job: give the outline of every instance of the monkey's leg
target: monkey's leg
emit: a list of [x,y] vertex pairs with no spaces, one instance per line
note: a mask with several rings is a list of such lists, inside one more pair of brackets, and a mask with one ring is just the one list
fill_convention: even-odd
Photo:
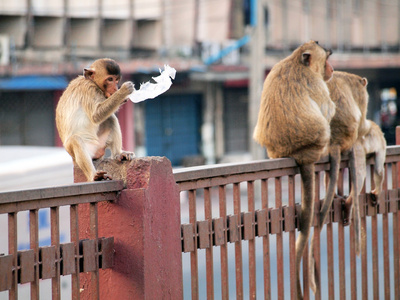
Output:
[[[340,148],[338,145],[331,145],[330,150],[330,164],[329,181],[327,190],[325,198],[320,213],[318,223],[320,229],[321,229],[326,219],[328,212],[331,207],[332,203],[335,193],[339,171],[341,157]],[[309,270],[310,286],[315,294],[319,288],[319,282],[318,271],[315,265],[314,250],[315,238],[315,234],[313,234],[311,241],[309,252]]]
[[65,147],[67,151],[73,158],[75,162],[78,166],[83,172],[88,181],[93,181],[95,178],[96,170],[92,162],[92,159],[86,147],[86,145],[82,138],[76,135],[74,135],[65,143]]
[[315,177],[314,164],[306,164],[304,165],[300,165],[300,171],[302,182],[302,194],[301,213],[300,217],[299,226],[300,231],[298,237],[296,241],[296,267],[297,289],[297,299],[303,299],[302,291],[300,281],[300,264],[305,248],[308,243],[308,239],[313,218],[314,210]]
[[354,207],[353,222],[355,237],[355,248],[357,256],[359,256],[361,251],[362,236],[361,233],[361,224],[359,202],[359,195],[364,184],[365,179],[366,175],[366,162],[365,153],[362,145],[357,141],[354,145],[352,150],[350,154],[349,167],[351,178],[351,185],[352,185],[350,197],[346,200],[345,205],[347,211],[347,215],[348,219],[350,218],[353,205]]
[[112,157],[120,161],[125,160],[132,160],[135,156],[136,155],[132,152],[124,151],[122,149],[122,136],[120,126],[118,120],[114,114],[110,118],[105,121],[102,125],[102,127],[105,126],[110,129],[110,132],[107,144],[110,148]]
[[375,188],[370,192],[376,196],[378,196],[382,190],[383,183],[384,177],[384,165],[386,153],[386,149],[385,147],[375,152],[375,157],[374,176],[374,180]]

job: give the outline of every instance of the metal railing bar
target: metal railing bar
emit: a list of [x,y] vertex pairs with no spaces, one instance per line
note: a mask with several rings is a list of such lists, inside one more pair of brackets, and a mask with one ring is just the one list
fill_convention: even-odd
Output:
[[249,299],[256,299],[256,264],[255,235],[255,225],[254,218],[255,214],[254,191],[254,182],[248,180],[247,185],[248,210],[248,211],[252,213],[253,218],[252,219],[253,221],[251,225],[252,227],[252,238],[248,241],[249,255]]
[[94,202],[89,204],[90,206],[90,238],[95,240],[95,250],[96,248],[95,257],[95,271],[91,271],[91,281],[92,295],[92,299],[99,299],[100,292],[99,281],[99,261],[98,248],[99,250],[98,243],[98,203]]
[[[270,249],[269,234],[266,234],[263,238],[263,259],[264,271],[263,269],[264,277],[264,299],[271,299],[271,284],[270,261]],[[261,182],[261,189],[262,209],[267,211],[269,206],[268,191],[268,180],[264,178]],[[269,232],[269,226],[267,226],[267,232]]]
[[[375,207],[374,213],[371,217],[371,233],[372,253],[372,257],[373,263],[372,261],[373,271],[373,291],[374,299],[379,299],[379,275],[378,273],[379,269],[379,265],[378,242],[378,231],[377,212],[377,208]],[[371,190],[372,188],[373,190],[374,186],[373,176],[371,176]],[[374,170],[374,168],[371,164],[370,169],[371,174],[373,174]]]
[[[279,233],[276,234],[276,248],[277,270],[277,283],[278,299],[284,299],[284,289],[285,291],[284,283],[284,279],[283,256],[283,239],[282,226],[282,222],[280,222],[280,226]],[[279,209],[280,213],[280,219],[282,215],[282,181],[280,176],[275,179],[275,208]]]
[[113,192],[117,192],[122,190],[124,186],[123,181],[103,181],[101,182],[94,182],[78,183],[71,185],[46,188],[34,189],[29,189],[21,191],[16,191],[6,192],[0,193],[0,203],[1,205],[9,203],[18,202],[23,202],[32,200],[34,201],[48,199],[66,198],[71,197],[83,196],[93,194],[109,193]]
[[114,191],[104,192],[95,194],[91,194],[71,196],[44,199],[30,200],[18,202],[12,202],[4,204],[0,204],[0,214],[16,212],[37,209],[52,207],[72,205],[87,203],[99,202],[106,201],[116,201],[119,194],[119,190]]
[[[228,173],[230,176],[247,173],[254,173],[267,170],[272,171],[276,170],[298,168],[293,158],[282,158],[280,159],[270,159],[238,163],[233,163],[213,165],[209,165],[178,169],[175,169],[173,172],[175,179],[178,184],[189,181],[197,181],[203,179],[208,179],[216,177],[226,177]],[[396,146],[388,146],[386,153],[386,161],[387,163],[400,160],[400,147]],[[329,170],[329,157],[324,157],[315,164],[315,170],[318,171]],[[367,164],[374,164],[374,156],[370,154],[367,158]],[[342,155],[342,164],[347,165],[348,159],[348,155]]]
[[[192,300],[199,299],[199,288],[198,283],[199,285],[198,276],[198,256],[197,251],[193,251],[190,253],[191,271],[191,282]],[[189,222],[194,225],[193,227],[194,235],[197,236],[197,228],[196,223],[197,219],[196,214],[196,190],[191,190],[188,192],[189,204]],[[197,237],[194,241],[194,249],[197,249]]]
[[219,212],[220,216],[223,220],[224,228],[224,237],[225,243],[220,246],[221,268],[221,299],[229,299],[229,294],[228,265],[228,261],[227,240],[228,242],[227,235],[227,231],[228,233],[226,220],[227,215],[226,200],[226,185],[219,185]]
[[80,267],[79,259],[80,261],[79,244],[79,233],[78,210],[78,206],[76,205],[71,205],[70,208],[70,228],[71,240],[75,245],[75,265],[76,271],[75,273],[71,275],[72,295],[72,299],[80,300],[80,281],[79,279]]
[[[357,278],[356,259],[355,238],[356,238],[354,230],[354,226],[351,226],[349,231],[349,235],[350,255],[350,283],[351,299],[356,300],[357,298]],[[360,228],[361,232],[363,232],[362,228]]]
[[[292,299],[296,299],[297,295],[296,274],[296,260],[295,255],[291,255],[289,259],[290,259],[290,298]],[[288,201],[289,207],[295,207],[295,180],[293,175],[289,176],[288,177]],[[295,253],[296,230],[294,229],[289,232],[289,249],[290,253]]]
[[[389,241],[389,227],[388,212],[388,208],[387,203],[382,204],[384,208],[384,212],[382,216],[382,227],[383,247],[383,251],[384,273],[384,283],[385,299],[390,299],[390,268]],[[384,190],[387,191],[387,187],[388,183],[387,181],[388,175],[387,165],[385,165],[384,172],[385,176],[384,181]]]
[[266,170],[275,170],[293,168],[297,167],[297,166],[294,160],[289,158],[279,159],[254,161],[239,163],[233,163],[213,165],[208,165],[197,167],[193,167],[181,169],[177,169],[173,171],[175,179],[177,183],[188,181],[211,178],[216,177],[225,177],[227,173],[231,176],[239,174],[248,173],[258,172]]
[[325,225],[326,227],[327,239],[326,237],[327,257],[327,262],[328,284],[328,290],[329,300],[334,300],[335,298],[334,283],[335,285],[334,276],[334,270],[333,239],[333,223],[329,223]]
[[207,295],[207,299],[214,300],[214,281],[213,262],[213,258],[212,235],[212,206],[210,192],[210,188],[204,188],[204,211],[205,217],[208,221],[208,226],[210,234],[209,237],[209,246],[206,250],[206,267]]
[[[242,239],[242,235],[241,230],[238,230],[238,241],[235,242],[235,266],[236,288],[236,296],[238,300],[240,300],[244,298],[243,291],[243,276],[242,253],[242,245],[241,241]],[[239,216],[241,212],[240,186],[240,183],[233,183],[233,191],[234,213],[235,215]],[[239,229],[241,225],[241,218],[238,218],[238,223]]]
[[[400,295],[400,291],[399,270],[399,256],[395,253],[399,253],[399,249],[398,245],[399,241],[398,237],[399,231],[398,212],[398,208],[396,207],[392,215],[392,227],[393,249],[393,266],[394,282],[393,280],[394,286],[394,293],[395,299],[399,299]],[[397,171],[397,163],[392,163],[391,168],[392,174],[392,190],[398,187],[397,182],[398,184]]]
[[59,210],[59,206],[55,207],[51,207],[50,210],[51,232],[51,246],[55,246],[56,252],[56,262],[55,264],[56,276],[52,278],[52,299],[61,299],[60,291],[61,293],[60,284],[60,243]]
[[[196,180],[178,181],[181,176],[175,177],[181,191],[186,191],[192,189],[199,189],[203,188],[242,182],[249,181],[287,176],[299,174],[298,166],[294,167],[271,170],[265,169],[265,170],[249,173],[243,173],[237,174],[212,177],[200,178]],[[316,172],[327,171],[330,169],[330,165],[327,161],[326,163],[316,165],[315,170]],[[348,167],[348,162],[343,159],[339,167],[343,169]],[[368,164],[374,164],[374,158],[368,159]],[[400,160],[400,156],[396,159]],[[180,174],[186,174],[185,172]]]
[[14,267],[12,283],[11,289],[9,291],[9,299],[18,299],[18,269],[14,266],[18,266],[18,246],[17,223],[17,213],[9,213],[8,216],[8,247],[9,251],[8,252],[13,255],[14,261],[13,263]]
[[[39,262],[39,232],[38,215],[38,211],[36,208],[35,210],[31,210],[29,213],[29,224],[30,236],[30,249],[33,249],[35,253],[35,262]],[[39,299],[39,264],[40,263],[36,263],[34,271],[34,280],[31,284],[31,298],[32,300],[37,299]]]

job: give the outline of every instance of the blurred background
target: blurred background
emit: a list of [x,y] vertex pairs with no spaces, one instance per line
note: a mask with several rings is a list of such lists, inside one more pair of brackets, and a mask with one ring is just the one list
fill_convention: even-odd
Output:
[[[166,63],[178,71],[170,90],[156,99],[135,104],[128,102],[118,112],[125,149],[135,151],[138,156],[155,155],[168,157],[175,167],[261,159],[266,157],[265,151],[252,140],[252,132],[256,122],[263,81],[275,63],[287,56],[301,44],[311,39],[334,51],[330,61],[335,69],[355,73],[368,79],[369,102],[368,118],[380,124],[389,145],[395,142],[395,126],[400,123],[399,100],[400,82],[400,0],[107,0],[0,0],[0,191],[13,190],[73,183],[71,158],[62,147],[55,125],[55,107],[68,82],[79,74],[97,58],[108,57],[117,60],[123,73],[123,81],[132,80],[139,89],[140,84],[158,75]],[[40,215],[41,245],[49,244],[49,210],[43,210]],[[21,227],[19,249],[25,249],[29,238],[28,215],[18,218],[25,225]],[[61,234],[63,241],[68,241],[68,230],[66,225]],[[0,226],[6,228],[6,215],[1,215]],[[63,290],[68,291],[69,280],[63,282]],[[2,293],[0,299],[8,298]],[[0,253],[7,251],[0,247]]]
[[0,148],[12,154],[6,157],[15,157],[14,146],[61,147],[54,120],[55,107],[62,92],[70,80],[82,73],[82,69],[98,58],[110,57],[118,61],[123,73],[123,81],[132,80],[138,89],[142,83],[159,74],[159,69],[168,64],[177,70],[177,76],[170,90],[158,98],[134,105],[130,102],[123,106],[118,114],[123,133],[125,149],[135,151],[138,156],[153,155],[167,156],[174,166],[187,166],[265,158],[265,152],[252,141],[252,131],[256,121],[263,81],[274,64],[291,53],[299,45],[311,39],[316,40],[325,47],[334,50],[330,60],[335,69],[352,72],[367,78],[370,97],[368,116],[382,127],[389,145],[394,143],[394,127],[399,123],[400,53],[400,1],[394,0],[164,0],[12,0],[0,0]]

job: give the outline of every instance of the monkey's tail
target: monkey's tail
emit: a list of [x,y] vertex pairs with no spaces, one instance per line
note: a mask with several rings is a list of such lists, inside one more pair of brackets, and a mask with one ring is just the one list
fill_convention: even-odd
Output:
[[[338,145],[331,145],[330,150],[330,163],[329,182],[326,194],[320,213],[318,223],[320,230],[325,222],[325,221],[332,204],[335,193],[339,171],[341,157],[340,148]],[[309,252],[309,270],[310,286],[315,295],[319,288],[319,271],[315,264],[314,252],[315,238],[315,232],[312,237],[311,244]]]
[[319,271],[316,266],[314,256],[315,233],[314,231],[311,241],[308,260],[309,258],[309,269],[310,287],[315,295],[317,293],[317,289],[320,285],[319,278]]
[[300,265],[304,250],[307,244],[314,213],[314,204],[315,182],[315,171],[314,164],[305,164],[299,166],[302,182],[302,195],[301,210],[301,214],[299,218],[299,226],[300,232],[296,241],[296,268],[297,290],[297,299],[303,299],[302,291],[300,281]]

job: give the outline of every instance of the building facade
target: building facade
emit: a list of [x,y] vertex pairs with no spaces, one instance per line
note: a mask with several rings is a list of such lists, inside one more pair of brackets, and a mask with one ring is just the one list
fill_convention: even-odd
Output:
[[54,108],[62,91],[70,80],[81,73],[83,68],[96,58],[111,57],[120,63],[124,80],[133,80],[137,87],[159,73],[158,69],[167,63],[177,69],[177,76],[171,89],[159,98],[135,105],[129,104],[119,112],[126,147],[140,155],[165,155],[176,165],[185,165],[264,158],[264,151],[254,152],[252,148],[256,147],[251,137],[263,80],[275,63],[291,53],[297,46],[310,39],[318,40],[321,44],[333,50],[331,62],[335,69],[347,71],[367,77],[370,96],[368,117],[381,124],[389,143],[393,143],[393,130],[398,121],[398,93],[400,86],[400,1],[394,0],[257,0],[117,0],[113,1],[43,0],[0,0],[0,145],[60,145],[54,123]]

